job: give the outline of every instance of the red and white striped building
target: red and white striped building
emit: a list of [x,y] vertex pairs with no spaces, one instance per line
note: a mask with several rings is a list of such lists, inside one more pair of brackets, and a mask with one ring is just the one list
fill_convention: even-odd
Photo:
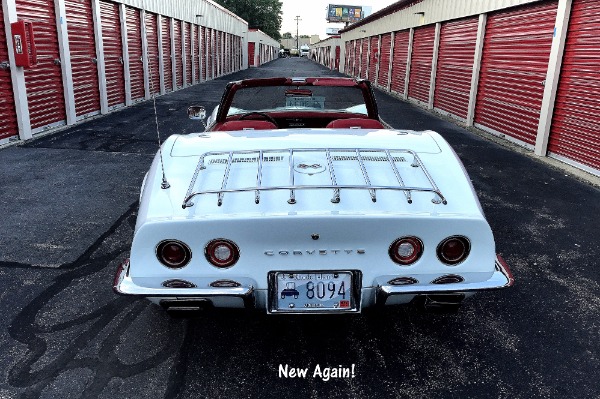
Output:
[[600,177],[600,2],[596,0],[497,0],[483,1],[461,0],[402,0],[341,31],[341,71],[351,76],[369,79],[382,90],[463,121],[468,126],[474,126],[522,145],[540,156],[551,156]]
[[[55,127],[74,124],[86,118],[149,99],[154,94],[163,94],[248,68],[248,22],[209,0],[2,0],[0,11],[2,26],[0,30],[0,145],[16,139],[27,139],[38,133]],[[32,25],[37,62],[33,67],[17,67],[11,23],[22,21]]]

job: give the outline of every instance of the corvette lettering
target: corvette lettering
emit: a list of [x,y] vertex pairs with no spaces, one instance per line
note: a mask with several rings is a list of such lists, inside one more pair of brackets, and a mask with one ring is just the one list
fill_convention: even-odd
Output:
[[346,249],[342,250],[338,249],[321,249],[317,250],[307,250],[303,251],[299,250],[291,250],[293,251],[284,250],[276,251],[272,250],[268,250],[263,253],[267,256],[273,256],[277,255],[284,256],[288,256],[317,255],[325,255],[334,254],[332,255],[344,254],[344,253],[349,255],[355,253],[361,255],[366,253],[366,249],[356,249],[358,250]]

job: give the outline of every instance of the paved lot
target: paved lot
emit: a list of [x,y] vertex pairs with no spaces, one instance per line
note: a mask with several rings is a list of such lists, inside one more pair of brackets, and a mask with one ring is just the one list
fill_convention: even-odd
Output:
[[[392,308],[350,317],[269,317],[260,313],[235,312],[208,314],[190,320],[172,319],[147,301],[115,296],[110,287],[118,263],[127,256],[135,222],[139,186],[155,152],[156,131],[150,101],[21,145],[0,150],[1,211],[0,257],[0,398],[113,398],[214,398],[218,397],[381,398],[454,398],[477,397],[516,398],[600,398],[600,290],[599,261],[600,191],[531,157],[499,146],[433,115],[379,92],[377,96],[382,117],[395,128],[436,129],[454,146],[469,172],[496,237],[498,250],[511,266],[518,283],[510,290],[483,294],[455,315],[422,314],[411,308]],[[227,81],[244,77],[335,75],[305,59],[284,59],[156,99],[163,138],[173,133],[199,131],[198,124],[188,120],[184,110],[193,102],[213,109]],[[354,378],[312,378],[316,367],[354,367]],[[279,378],[279,365],[309,369],[307,378]]]

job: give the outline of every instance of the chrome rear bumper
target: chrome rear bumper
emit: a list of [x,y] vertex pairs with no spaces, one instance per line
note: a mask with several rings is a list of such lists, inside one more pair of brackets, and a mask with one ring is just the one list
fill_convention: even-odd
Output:
[[130,262],[128,258],[119,267],[115,276],[113,287],[114,292],[120,295],[138,296],[152,298],[169,298],[174,305],[179,301],[183,303],[192,300],[199,302],[206,301],[212,303],[213,300],[227,298],[240,298],[243,302],[244,308],[254,308],[255,299],[254,292],[254,287],[251,285],[241,285],[237,287],[204,287],[186,288],[148,287],[137,285],[129,275]]
[[495,264],[495,270],[490,279],[480,282],[467,283],[463,282],[448,284],[408,285],[380,285],[376,287],[376,305],[380,306],[385,304],[389,297],[399,295],[416,295],[425,296],[430,295],[434,296],[436,295],[470,293],[482,291],[503,289],[514,285],[514,279],[508,266],[501,256],[497,254]]

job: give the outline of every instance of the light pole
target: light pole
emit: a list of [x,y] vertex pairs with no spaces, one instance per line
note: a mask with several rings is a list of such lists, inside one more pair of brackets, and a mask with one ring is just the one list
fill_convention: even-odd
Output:
[[296,48],[297,50],[299,55],[300,55],[299,40],[298,26],[300,19],[301,21],[300,16],[296,16],[295,20],[297,24],[297,29],[296,40],[297,44]]

